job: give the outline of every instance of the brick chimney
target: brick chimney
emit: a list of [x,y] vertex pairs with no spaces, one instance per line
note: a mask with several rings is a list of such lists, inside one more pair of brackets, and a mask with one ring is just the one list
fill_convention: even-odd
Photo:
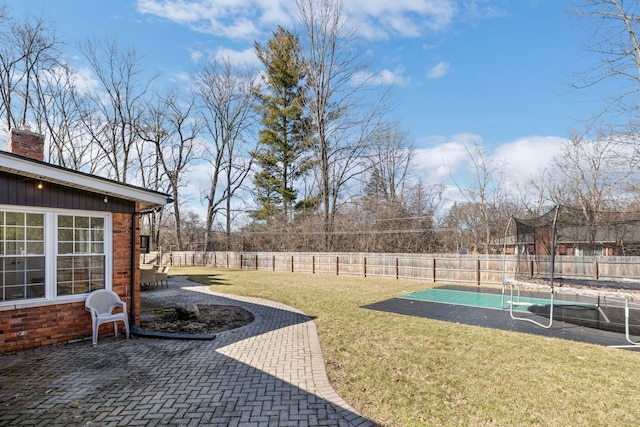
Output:
[[44,161],[44,135],[39,133],[32,132],[29,130],[25,130],[11,129],[7,146],[7,150],[11,153],[40,161]]

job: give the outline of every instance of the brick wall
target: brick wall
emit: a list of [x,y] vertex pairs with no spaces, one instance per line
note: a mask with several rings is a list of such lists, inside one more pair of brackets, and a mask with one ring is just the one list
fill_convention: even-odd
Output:
[[[0,311],[0,353],[26,350],[32,348],[87,338],[91,337],[92,331],[90,314],[84,309],[84,302],[76,302],[12,310]],[[113,214],[113,289],[127,303],[129,312],[131,305],[131,232],[131,214]],[[113,334],[113,324],[105,324],[100,326],[100,335]],[[139,288],[137,286],[133,300],[135,307],[139,307]],[[140,256],[135,256],[136,263]],[[136,223],[136,234],[138,228]]]

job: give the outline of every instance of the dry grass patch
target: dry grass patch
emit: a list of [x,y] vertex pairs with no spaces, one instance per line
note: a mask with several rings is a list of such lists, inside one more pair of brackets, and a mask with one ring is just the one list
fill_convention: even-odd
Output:
[[171,273],[190,275],[192,280],[211,285],[215,292],[259,297],[288,304],[315,318],[330,381],[339,394],[365,416],[385,426],[454,425],[633,425],[640,419],[640,387],[636,376],[640,357],[639,353],[555,339],[368,310],[362,306],[432,286],[426,282],[299,273],[176,268]]

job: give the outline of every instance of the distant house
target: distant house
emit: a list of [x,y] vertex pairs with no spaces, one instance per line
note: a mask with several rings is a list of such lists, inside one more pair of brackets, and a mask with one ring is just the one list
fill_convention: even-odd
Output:
[[[607,223],[589,226],[570,224],[559,224],[557,230],[555,254],[567,256],[638,256],[640,252],[640,221],[633,220]],[[502,251],[502,244],[507,255],[550,255],[552,250],[552,230],[551,226],[536,228],[518,240],[516,235],[508,235],[504,243],[496,243],[495,247]]]
[[86,297],[92,290],[105,288],[114,290],[127,304],[131,324],[139,324],[140,291],[138,273],[140,247],[139,224],[140,215],[171,202],[169,195],[49,164],[44,162],[44,136],[34,132],[13,129],[10,134],[6,151],[0,151],[0,353],[15,351],[91,337],[90,314],[83,308]]

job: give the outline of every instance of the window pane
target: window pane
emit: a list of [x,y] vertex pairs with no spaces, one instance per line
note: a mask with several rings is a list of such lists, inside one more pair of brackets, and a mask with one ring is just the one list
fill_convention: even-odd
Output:
[[43,254],[44,254],[44,243],[40,242],[27,242],[26,247],[26,254],[32,255]]
[[27,240],[35,240],[44,241],[44,228],[27,228],[27,234],[26,236]]
[[58,240],[61,241],[72,241],[73,239],[73,229],[59,229],[58,232]]
[[87,293],[91,290],[90,289],[88,281],[75,281],[74,284],[74,288],[73,292],[74,294]]
[[73,243],[69,242],[70,243],[59,243],[58,246],[58,253],[63,254],[72,254],[73,252]]
[[90,220],[89,217],[85,217],[77,216],[75,218],[75,227],[78,228],[89,228],[89,224]]
[[4,267],[6,271],[14,271],[21,270],[24,268],[25,262],[24,258],[16,257],[5,258],[5,265]]
[[75,217],[71,216],[59,215],[58,218],[58,227],[68,228],[72,228],[74,224],[73,223],[73,218]]
[[16,242],[6,242],[5,245],[5,255],[18,255],[23,254],[24,250],[24,249],[21,245]]
[[7,286],[24,285],[24,273],[22,272],[17,272],[13,271],[11,272],[6,272],[5,275],[5,285]]
[[83,241],[89,241],[90,237],[89,230],[83,229],[76,229],[74,235],[75,240],[76,242]]
[[92,230],[92,240],[94,241],[98,241],[102,242],[104,238],[104,231],[102,230]]
[[78,242],[76,243],[75,244],[75,252],[73,253],[80,254],[86,254],[90,253],[91,244],[84,242]]
[[44,270],[36,270],[32,271],[28,271],[26,275],[26,284],[44,284]]
[[27,292],[28,298],[43,298],[45,295],[45,289],[44,284],[40,284],[38,285],[29,285],[26,290]]
[[72,282],[58,282],[57,285],[57,295],[60,296],[69,295],[73,294],[73,287]]
[[6,212],[5,223],[7,225],[16,225],[23,226],[24,224],[24,213],[8,212]]
[[11,286],[6,286],[5,289],[5,299],[6,301],[19,299],[24,299],[25,297],[25,291],[24,286],[19,287]]
[[42,214],[27,214],[27,218],[26,225],[33,227],[43,227],[44,225],[44,215]]
[[45,265],[45,258],[43,257],[27,257],[26,259],[25,257],[26,263],[26,268],[29,270],[40,270],[44,271]]
[[24,240],[24,228],[20,227],[7,227],[6,230],[6,235],[5,239],[8,240]]

